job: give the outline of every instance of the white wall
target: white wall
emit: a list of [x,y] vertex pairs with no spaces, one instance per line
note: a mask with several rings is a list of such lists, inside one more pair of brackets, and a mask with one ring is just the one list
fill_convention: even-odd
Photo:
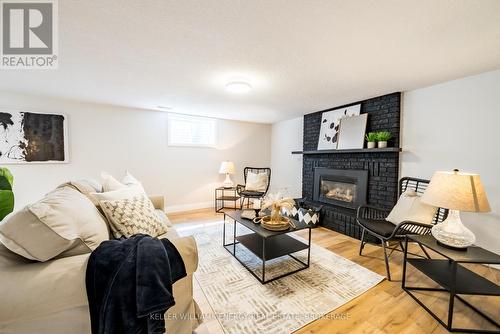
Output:
[[293,119],[279,122],[272,125],[271,150],[271,164],[272,172],[271,191],[284,191],[288,195],[295,197],[301,197],[302,189],[302,155],[292,155],[290,151],[301,151],[303,146],[303,117]]
[[490,214],[462,213],[462,220],[477,236],[477,244],[500,254],[499,232],[500,228],[500,118],[500,70],[498,70],[404,93],[403,102],[403,119],[402,136],[403,150],[401,166],[401,175],[416,176],[430,178],[435,170],[451,170],[455,168],[465,171],[480,173],[492,210]]
[[100,172],[104,170],[120,178],[126,169],[143,182],[145,188],[149,194],[164,194],[169,211],[185,210],[213,206],[214,188],[222,183],[224,176],[218,174],[219,163],[224,160],[233,160],[238,173],[232,179],[242,182],[242,171],[245,166],[270,166],[271,125],[219,120],[218,125],[218,148],[183,148],[167,146],[167,113],[79,102],[6,93],[0,92],[0,109],[7,110],[11,109],[68,114],[69,126],[69,152],[70,164],[36,164],[8,165],[15,177],[14,189],[17,209],[38,199],[64,181],[82,178],[99,178]]

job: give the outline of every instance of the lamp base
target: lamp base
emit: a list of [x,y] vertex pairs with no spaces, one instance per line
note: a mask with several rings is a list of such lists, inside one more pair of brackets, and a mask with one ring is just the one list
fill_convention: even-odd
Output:
[[436,238],[439,243],[445,246],[450,247],[456,249],[462,249],[464,250],[475,242],[476,239],[473,233],[462,224],[459,214],[459,211],[455,210],[450,210],[447,219],[441,223],[436,224],[431,230],[432,235]]
[[226,177],[223,183],[223,187],[226,188],[232,188],[234,184],[232,180],[231,181],[229,173],[226,173]]

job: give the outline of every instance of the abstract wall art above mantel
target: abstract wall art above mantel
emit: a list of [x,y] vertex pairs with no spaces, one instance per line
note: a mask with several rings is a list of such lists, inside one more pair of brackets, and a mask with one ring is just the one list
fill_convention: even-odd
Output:
[[67,119],[65,115],[59,114],[37,113],[22,111],[0,111],[0,164],[44,163],[61,163],[68,162],[67,137]]
[[320,150],[337,149],[338,137],[340,126],[340,122],[343,117],[355,116],[360,114],[361,104],[336,109],[329,111],[322,112],[322,116],[320,132],[317,149]]

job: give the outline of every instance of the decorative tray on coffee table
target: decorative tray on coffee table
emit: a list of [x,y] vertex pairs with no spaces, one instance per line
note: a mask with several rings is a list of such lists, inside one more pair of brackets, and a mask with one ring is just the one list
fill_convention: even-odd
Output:
[[291,227],[295,227],[295,225],[292,220],[286,217],[281,216],[279,222],[275,222],[271,220],[271,216],[264,216],[262,217],[257,217],[253,220],[255,224],[256,223],[260,223],[262,227],[268,230],[273,231],[282,231],[287,230]]

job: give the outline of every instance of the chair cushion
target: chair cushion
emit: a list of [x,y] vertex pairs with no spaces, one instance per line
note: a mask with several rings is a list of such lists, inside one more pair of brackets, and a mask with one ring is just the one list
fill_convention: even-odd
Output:
[[261,192],[265,192],[267,188],[268,184],[268,174],[266,173],[256,173],[249,171],[246,178],[245,190],[248,191]]
[[386,219],[388,221],[396,225],[404,221],[410,221],[431,224],[438,208],[434,206],[422,202],[421,199],[413,189],[408,189],[401,195],[396,204]]
[[384,237],[389,237],[395,229],[395,225],[390,222],[383,220],[365,219],[359,218],[358,220],[360,224],[369,230],[375,232],[375,233]]
[[240,192],[240,195],[243,195],[245,197],[261,197],[266,193],[262,192],[253,191],[244,190]]

